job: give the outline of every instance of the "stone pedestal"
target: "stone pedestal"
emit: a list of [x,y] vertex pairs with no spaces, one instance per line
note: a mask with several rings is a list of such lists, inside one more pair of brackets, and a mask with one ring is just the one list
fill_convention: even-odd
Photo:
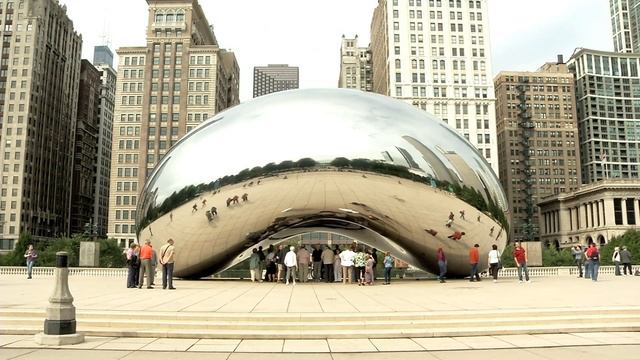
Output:
[[522,247],[525,249],[527,257],[527,266],[542,266],[542,242],[538,241],[531,241],[529,242],[522,242]]
[[68,283],[68,253],[59,251],[56,255],[55,286],[53,293],[49,299],[49,305],[46,310],[46,318],[44,324],[44,332],[35,335],[35,342],[42,345],[70,345],[84,342],[84,334],[76,334],[75,308],[73,304],[73,298],[69,290]]
[[99,267],[100,249],[100,245],[98,242],[88,241],[84,241],[80,243],[79,262],[79,266],[84,267]]

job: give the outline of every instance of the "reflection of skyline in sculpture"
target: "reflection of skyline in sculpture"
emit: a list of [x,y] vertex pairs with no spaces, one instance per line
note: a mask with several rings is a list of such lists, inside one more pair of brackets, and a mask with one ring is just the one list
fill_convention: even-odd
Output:
[[[264,96],[228,110],[207,121],[177,143],[155,169],[145,185],[138,207],[138,233],[150,234],[149,227],[153,229],[152,242],[158,247],[167,236],[175,239],[177,251],[176,275],[183,277],[208,275],[242,261],[255,245],[268,246],[311,231],[331,231],[384,251],[391,251],[399,259],[426,270],[436,270],[435,249],[443,246],[448,253],[451,274],[466,274],[468,242],[503,245],[506,238],[496,240],[490,234],[490,229],[505,227],[505,209],[493,205],[506,203],[497,178],[472,145],[458,135],[440,125],[441,121],[404,103],[382,96],[347,90],[298,90]],[[470,214],[474,209],[482,213],[480,221],[456,220],[451,227],[444,227],[450,211],[467,210]],[[217,215],[211,218],[192,208],[193,202],[204,202],[217,208]],[[449,237],[453,231],[466,232],[465,238],[453,242]],[[315,145],[308,140],[310,136],[325,139],[321,145]],[[225,202],[248,193],[247,201]]]

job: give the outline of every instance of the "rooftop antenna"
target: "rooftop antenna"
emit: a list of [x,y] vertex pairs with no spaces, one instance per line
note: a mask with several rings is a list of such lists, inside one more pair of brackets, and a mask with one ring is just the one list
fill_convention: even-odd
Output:
[[[101,45],[104,45],[108,47],[111,47],[111,39],[110,39],[108,26],[106,18],[105,18],[103,22],[103,28],[102,32],[100,36]],[[105,12],[107,11],[105,8]]]

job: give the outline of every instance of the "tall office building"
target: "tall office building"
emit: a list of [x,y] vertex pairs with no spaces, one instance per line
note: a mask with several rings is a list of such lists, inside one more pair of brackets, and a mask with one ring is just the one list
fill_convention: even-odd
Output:
[[487,1],[447,0],[379,0],[371,25],[371,46],[373,69],[373,91],[400,99],[435,115],[452,126],[475,146],[497,173],[498,169],[495,123],[495,101],[493,84],[491,80],[491,64]]
[[371,63],[371,55],[368,47],[358,47],[358,37],[356,34],[355,38],[346,38],[343,34],[340,55],[340,74],[338,84],[339,88],[359,89],[363,91],[373,91],[373,79]]
[[[92,229],[98,237],[105,237],[107,233],[109,198],[110,175],[112,146],[112,138],[115,104],[116,82],[117,74],[110,63],[108,58],[105,59],[94,56],[94,65],[101,75],[100,98],[98,123],[97,156],[95,161],[94,180],[94,200]],[[102,60],[106,62],[99,62]]]
[[0,2],[2,26],[0,33],[2,37],[2,60],[0,64],[0,171],[1,184],[0,205],[0,250],[12,249],[20,234],[29,234],[36,239],[45,239],[69,233],[69,224],[74,134],[76,118],[82,42],[66,12],[66,7],[53,0]]
[[632,52],[640,52],[640,30],[639,26],[640,16],[640,0],[609,0],[613,39],[614,47],[614,51],[627,53]]
[[95,171],[97,155],[100,106],[101,74],[88,60],[82,59],[81,64],[77,117],[74,148],[70,229],[71,234],[80,234],[92,229],[93,221],[93,213],[95,198]]
[[136,239],[135,219],[138,194],[153,168],[176,141],[215,113],[238,103],[238,69],[234,54],[221,48],[197,0],[148,0],[148,9],[147,45],[138,47],[122,47],[116,51],[119,56],[112,154],[108,236],[119,240],[121,247]]
[[105,45],[94,46],[94,54],[93,63],[94,65],[99,64],[107,65],[113,68],[113,53],[109,47]]
[[299,68],[283,64],[270,64],[267,66],[254,67],[253,80],[253,98],[276,92],[299,88]]
[[574,74],[576,81],[577,113],[579,133],[582,181],[586,184],[609,178],[618,178],[635,179],[639,178],[640,150],[640,75],[638,70],[640,66],[640,54],[608,52],[586,49],[578,49],[568,63],[569,68]]
[[539,225],[539,209],[537,204],[543,197],[577,190],[581,183],[580,176],[579,147],[573,75],[559,56],[558,63],[547,63],[535,72],[500,72],[495,79],[496,98],[497,138],[499,161],[499,177],[508,199],[511,210],[511,239],[538,240],[540,236]]

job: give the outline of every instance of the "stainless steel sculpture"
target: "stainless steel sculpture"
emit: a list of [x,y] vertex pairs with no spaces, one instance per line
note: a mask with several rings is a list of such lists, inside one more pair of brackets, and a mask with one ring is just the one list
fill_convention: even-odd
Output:
[[246,259],[253,247],[280,243],[293,236],[314,231],[326,231],[348,236],[425,270],[437,273],[436,249],[442,247],[447,255],[449,274],[456,276],[468,274],[468,249],[478,242],[482,254],[480,267],[486,266],[486,255],[493,243],[503,249],[507,239],[506,198],[497,178],[486,161],[473,146],[444,122],[403,102],[379,95],[349,90],[322,89],[287,91],[258,98],[218,114],[187,134],[164,157],[153,171],[144,187],[138,209],[138,240],[150,238],[157,248],[170,237],[175,240],[176,254],[175,275],[181,277],[201,277],[220,271]]

